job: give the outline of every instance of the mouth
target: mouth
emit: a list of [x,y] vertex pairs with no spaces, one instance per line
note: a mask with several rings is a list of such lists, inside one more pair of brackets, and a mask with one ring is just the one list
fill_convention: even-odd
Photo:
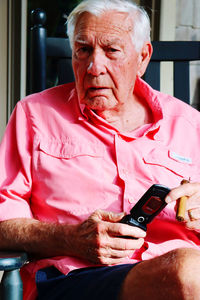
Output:
[[91,86],[93,87],[89,87],[87,90],[87,92],[88,96],[94,98],[92,97],[106,96],[107,92],[109,89],[106,87],[97,87]]
[[88,90],[95,91],[109,89],[106,87],[89,87]]

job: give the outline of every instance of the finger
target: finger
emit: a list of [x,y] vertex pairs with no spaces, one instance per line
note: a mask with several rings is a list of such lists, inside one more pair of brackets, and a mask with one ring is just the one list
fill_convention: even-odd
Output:
[[113,265],[123,263],[123,262],[125,258],[124,257],[118,258],[104,257],[100,258],[102,257],[93,256],[89,256],[91,257],[85,258],[89,261],[94,264],[101,265]]
[[121,237],[118,237],[114,238],[108,238],[107,241],[107,245],[112,249],[123,251],[129,250],[133,250],[140,249],[144,243],[144,239],[143,238],[131,239],[131,238],[129,239]]
[[190,197],[196,193],[200,194],[200,184],[198,183],[186,183],[184,184],[179,186],[171,190],[167,196],[165,200],[168,203],[175,201],[181,197],[186,196]]
[[186,203],[186,209],[188,210],[192,209],[196,209],[200,207],[200,191],[193,194],[193,195],[189,197]]
[[95,220],[98,221],[103,220],[101,221],[114,222],[112,223],[118,222],[122,219],[125,214],[126,213],[122,213],[124,212],[118,214],[113,212],[110,212],[102,210],[96,210],[92,215],[91,217]]
[[196,220],[192,221],[187,221],[186,223],[186,227],[189,229],[197,231],[200,231],[200,220]]
[[130,251],[122,251],[110,249],[101,249],[101,252],[99,252],[98,259],[99,263],[104,264],[115,264],[121,262],[123,262],[124,259],[129,259],[133,256],[134,250]]
[[113,249],[124,250],[133,250],[140,249],[144,243],[144,239],[142,238],[133,239],[129,239],[121,237],[119,238],[115,238],[115,242],[113,244]]
[[90,251],[88,251],[88,255],[85,258],[89,261],[96,264],[101,264],[106,265],[113,264],[117,264],[123,262],[124,259],[132,257],[134,251],[118,251],[110,249],[90,249]]
[[188,215],[188,217],[190,220],[191,221],[200,220],[200,208],[198,207],[199,208],[194,208],[190,209],[187,211]]
[[133,255],[134,250],[118,250],[110,248],[104,248],[99,251],[99,255],[97,256],[104,258],[102,257],[113,258],[126,258]]
[[131,226],[127,224],[119,223],[115,223],[113,224],[109,224],[108,231],[109,235],[117,237],[129,236],[133,238],[143,238],[146,236],[146,232],[138,227],[134,226]]
[[115,265],[120,264],[124,262],[125,258],[105,258],[101,261],[96,263],[98,264],[100,263],[102,265]]

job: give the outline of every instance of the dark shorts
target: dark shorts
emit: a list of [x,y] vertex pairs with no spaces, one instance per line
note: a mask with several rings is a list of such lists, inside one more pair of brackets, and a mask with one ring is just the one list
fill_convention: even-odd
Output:
[[121,265],[101,267],[87,268],[75,270],[66,275],[64,275],[54,267],[50,267],[43,269],[39,270],[36,274],[36,283],[38,291],[38,300],[79,300],[88,300],[92,299],[99,300],[113,300],[118,299],[118,295],[123,281],[127,274],[136,264],[125,264]]

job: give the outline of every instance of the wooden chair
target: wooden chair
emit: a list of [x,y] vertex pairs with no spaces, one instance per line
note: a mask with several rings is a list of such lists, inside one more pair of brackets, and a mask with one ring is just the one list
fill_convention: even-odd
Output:
[[200,42],[196,41],[156,41],[152,42],[154,51],[152,56],[151,61],[146,71],[144,78],[154,89],[160,90],[160,63],[168,61],[173,62],[173,67],[174,77],[173,86],[174,96],[189,104],[190,94],[190,69],[189,69],[191,61],[196,61],[200,60]]
[[[38,92],[46,88],[51,86],[65,83],[74,81],[74,77],[72,68],[71,63],[71,58],[72,54],[68,38],[66,36],[66,32],[62,32],[64,37],[47,37],[46,32],[46,28],[44,27],[46,20],[46,15],[44,11],[40,9],[37,9],[31,12],[31,16],[32,26],[30,30],[30,59],[29,57],[30,65],[29,71],[30,77],[30,85],[29,94],[33,93]],[[47,77],[47,70],[49,75]]]
[[3,300],[22,300],[23,298],[23,286],[22,281],[20,275],[20,268],[25,264],[28,262],[28,257],[26,253],[22,252],[0,252],[0,271],[4,271],[0,286],[0,299]]
[[[66,36],[62,38],[46,37],[46,28],[45,30],[46,15],[44,11],[38,9],[32,12],[32,26],[30,36],[30,82],[31,84],[29,94],[43,90],[48,87],[47,82],[47,59],[50,58],[54,60],[54,74],[57,73],[57,80],[54,84],[60,84],[73,81],[74,79],[71,63],[71,51],[68,38]],[[190,75],[189,65],[191,61],[195,61],[200,60],[200,42],[182,41],[171,41],[167,42],[163,41],[154,41],[152,42],[154,50],[151,61],[144,76],[145,81],[151,85],[155,89],[160,90],[160,62],[167,61],[173,62],[174,68],[174,96],[182,100],[187,103],[189,103],[190,95],[190,83],[189,79]]]
[[[47,37],[45,26],[46,18],[46,13],[42,10],[38,9],[31,12],[32,26],[30,32],[30,62],[29,75],[30,84],[28,94],[41,91],[50,86],[70,82],[74,80],[74,78],[71,63],[71,51],[68,38],[66,36],[66,32],[64,37]],[[144,78],[152,87],[159,90],[160,88],[160,61],[172,61],[174,65],[174,95],[178,98],[188,103],[189,103],[189,62],[193,60],[200,60],[200,42],[171,42],[153,42],[154,52]],[[5,271],[2,282],[1,292],[2,294],[1,299],[6,300],[22,300],[22,284],[19,277],[19,270],[28,260],[26,253],[5,253],[0,253],[0,269]],[[48,79],[47,72],[51,70],[48,65],[48,59],[51,59],[49,64],[53,69],[53,74],[57,74],[52,79]]]

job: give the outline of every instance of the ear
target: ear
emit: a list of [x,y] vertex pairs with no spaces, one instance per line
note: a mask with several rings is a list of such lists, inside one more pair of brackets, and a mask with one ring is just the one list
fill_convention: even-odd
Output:
[[153,52],[153,48],[151,43],[149,42],[145,42],[145,43],[141,50],[139,54],[139,61],[137,75],[140,77],[142,77],[144,74],[151,58]]

